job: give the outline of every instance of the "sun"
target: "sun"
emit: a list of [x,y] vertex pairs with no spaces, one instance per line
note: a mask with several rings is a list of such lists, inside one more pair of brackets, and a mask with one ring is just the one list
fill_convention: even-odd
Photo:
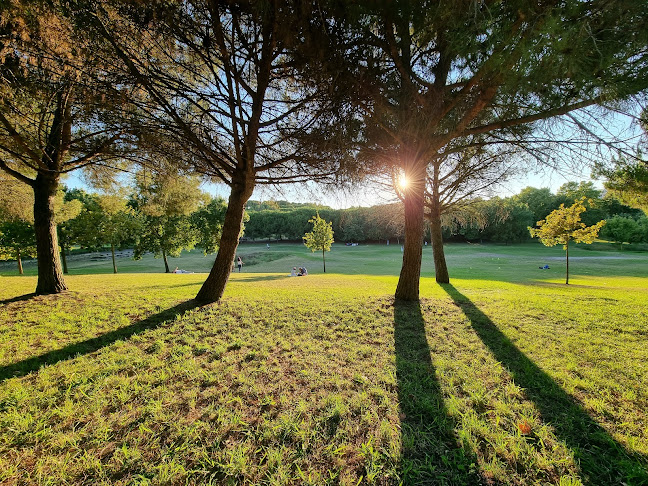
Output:
[[405,174],[401,174],[399,177],[398,182],[398,186],[402,189],[407,189],[408,185],[409,187],[410,182],[408,178]]

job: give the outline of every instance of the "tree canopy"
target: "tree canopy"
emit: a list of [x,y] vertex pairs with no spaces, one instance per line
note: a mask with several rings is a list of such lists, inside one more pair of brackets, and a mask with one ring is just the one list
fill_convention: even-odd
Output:
[[586,211],[585,202],[585,198],[582,198],[567,208],[562,203],[559,208],[553,211],[543,220],[537,222],[538,228],[529,228],[530,234],[534,237],[538,237],[545,246],[553,246],[561,243],[566,251],[566,284],[569,284],[569,244],[571,240],[577,243],[592,243],[598,235],[601,228],[605,225],[606,221],[603,220],[589,227],[581,221],[581,214]]
[[323,263],[323,271],[326,272],[325,257],[325,252],[331,250],[331,246],[334,241],[333,236],[332,223],[325,221],[318,213],[308,221],[313,225],[312,231],[305,234],[303,238],[305,245],[313,252],[318,251],[322,251]]
[[440,168],[451,154],[471,147],[510,146],[520,147],[534,157],[541,157],[528,141],[538,122],[636,93],[647,88],[646,68],[647,19],[636,13],[646,6],[642,1],[631,1],[613,6],[603,1],[583,2],[572,0],[560,3],[514,2],[435,2],[403,0],[347,6],[345,19],[355,72],[357,103],[363,119],[362,141],[358,150],[363,160],[391,171],[395,169],[402,171],[410,182],[404,196],[406,231],[403,265],[396,293],[398,299],[418,300],[426,181],[430,170]]

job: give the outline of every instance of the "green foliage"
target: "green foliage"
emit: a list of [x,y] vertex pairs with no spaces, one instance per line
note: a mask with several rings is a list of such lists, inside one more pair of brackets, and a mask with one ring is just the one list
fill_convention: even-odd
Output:
[[[620,158],[613,161],[614,165],[613,168],[599,168],[599,174],[608,178],[605,184],[606,189],[625,204],[640,209],[648,213],[648,162],[644,160],[629,160],[625,158]],[[641,152],[637,157],[642,158]]]
[[23,257],[36,257],[36,245],[34,229],[32,224],[18,220],[0,222],[0,260],[18,260]]
[[197,229],[199,237],[197,244],[203,251],[205,255],[218,252],[226,210],[227,212],[227,202],[222,198],[215,198],[205,205],[201,207],[191,215],[191,219],[193,226]]
[[137,175],[138,191],[134,204],[142,215],[142,225],[140,233],[137,237],[134,252],[134,258],[139,259],[144,253],[149,252],[164,259],[165,269],[170,272],[166,256],[179,256],[182,250],[189,250],[195,247],[200,238],[200,234],[192,222],[190,215],[206,202],[207,196],[199,188],[200,182],[197,178],[185,176],[174,170],[169,171],[148,173],[142,172]]
[[313,225],[312,232],[306,233],[303,237],[305,246],[309,248],[312,252],[319,251],[329,251],[334,240],[333,237],[332,223],[327,221],[320,217],[319,212],[308,221]]
[[621,215],[617,215],[606,220],[606,224],[601,233],[604,238],[621,243],[625,242],[632,243],[648,242],[648,218],[644,216],[640,218],[636,219],[632,217]]
[[33,215],[34,197],[33,192],[30,187],[9,176],[0,170],[0,221],[13,221],[18,220],[30,223],[33,223]]
[[514,201],[524,204],[533,214],[533,223],[545,218],[548,214],[559,206],[556,196],[551,193],[550,189],[546,188],[539,189],[532,187],[523,188],[518,195],[513,196]]
[[596,238],[601,228],[605,225],[606,221],[603,220],[589,227],[581,221],[581,214],[586,211],[585,202],[585,198],[583,198],[567,208],[562,203],[559,208],[551,212],[546,219],[537,222],[538,228],[533,228],[529,227],[529,231],[532,237],[538,237],[545,246],[553,246],[561,243],[566,251],[566,278],[565,283],[569,284],[569,242],[573,240],[577,243],[582,243],[591,244]]
[[577,243],[592,243],[596,238],[601,228],[605,225],[605,221],[600,221],[592,226],[588,227],[581,220],[581,214],[586,211],[585,202],[584,198],[567,207],[562,203],[558,209],[553,211],[543,220],[537,222],[538,228],[533,228],[529,227],[529,231],[532,237],[538,237],[545,246],[553,246],[557,244],[563,244],[563,249],[567,249],[569,242],[573,240]]

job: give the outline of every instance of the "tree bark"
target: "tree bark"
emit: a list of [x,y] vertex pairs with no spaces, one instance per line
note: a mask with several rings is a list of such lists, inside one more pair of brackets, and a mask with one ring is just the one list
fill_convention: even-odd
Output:
[[68,274],[68,269],[66,255],[66,248],[63,246],[61,246],[61,253],[60,251],[61,260],[63,268],[63,272],[64,274]]
[[165,267],[165,273],[171,273],[170,270],[167,257],[166,252],[163,248],[162,251],[162,255]]
[[438,205],[434,205],[430,219],[431,241],[433,252],[436,282],[438,283],[445,284],[449,283],[449,275],[444,252],[442,230],[441,217]]
[[245,205],[254,190],[254,178],[244,183],[233,184],[228,203],[228,207],[225,216],[220,244],[214,264],[207,278],[196,297],[197,301],[201,303],[210,303],[219,301],[222,297],[232,268],[238,246]]
[[36,240],[38,267],[38,278],[36,294],[50,294],[59,293],[67,290],[64,280],[59,255],[59,247],[53,208],[54,197],[58,187],[58,179],[56,175],[38,173],[33,185],[34,191],[34,227]]
[[[115,255],[115,251],[114,244],[115,243],[111,242],[111,252],[113,268],[113,271],[115,274],[118,273],[117,270]],[[167,274],[168,272],[168,265],[167,267]]]
[[322,250],[323,254],[323,270],[324,274],[326,272],[325,259],[325,250]]
[[423,175],[412,182],[404,195],[405,221],[405,235],[402,267],[395,295],[395,299],[406,301],[419,301],[419,286],[422,258],[422,246],[424,231],[424,204],[423,197],[425,176]]
[[24,273],[21,257],[20,249],[19,249],[17,250],[16,251],[16,256],[17,264],[19,275],[23,275]]

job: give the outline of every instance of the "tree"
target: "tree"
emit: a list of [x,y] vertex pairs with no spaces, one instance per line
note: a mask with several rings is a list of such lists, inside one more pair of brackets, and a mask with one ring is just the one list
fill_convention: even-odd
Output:
[[[29,187],[8,176],[0,174],[0,179],[3,189],[0,196],[0,247],[4,247],[4,253],[17,260],[19,274],[23,274],[21,258],[25,256],[37,257],[37,249],[33,215],[34,197]],[[64,200],[64,191],[59,191],[53,199],[54,221],[55,226],[77,216],[81,209],[81,204],[77,201],[68,202]]]
[[595,188],[593,183],[589,181],[584,181],[576,182],[570,181],[560,186],[556,193],[556,199],[562,203],[570,205],[584,197],[586,210],[582,217],[583,221],[586,225],[591,225],[603,219],[607,216],[602,199],[603,191]]
[[36,245],[33,225],[27,222],[19,220],[0,222],[0,259],[16,259],[18,273],[22,276],[24,272],[22,262],[23,257],[36,257]]
[[[552,211],[558,208],[560,203],[548,187],[539,189],[534,187],[528,186],[520,191],[517,195],[513,196],[514,201],[526,205],[533,214],[533,218],[534,222],[543,219]],[[570,204],[576,202],[571,200]]]
[[[319,59],[326,56],[328,37],[322,34],[325,27],[332,25],[313,13],[309,3],[273,0],[266,2],[248,2],[204,1],[116,4],[103,2],[76,14],[90,19],[98,36],[103,38],[120,60],[123,69],[148,96],[147,102],[138,105],[148,118],[151,132],[155,132],[157,140],[168,140],[184,149],[187,155],[182,162],[197,172],[229,185],[230,191],[218,253],[210,273],[196,297],[201,302],[217,302],[223,294],[237,249],[245,205],[258,184],[276,184],[306,181],[331,173],[337,160],[329,158],[314,158],[298,141],[317,126],[327,123],[322,113],[330,110],[330,95],[336,93],[323,79],[313,82],[312,77],[325,71],[318,68]],[[307,52],[321,56],[303,56]]]
[[[646,88],[648,83],[645,45],[648,40],[648,19],[634,14],[645,6],[640,0],[611,5],[603,0],[552,2],[451,2],[399,0],[390,2],[352,3],[339,22],[346,22],[352,61],[355,65],[357,84],[352,91],[363,114],[362,142],[358,153],[365,165],[379,164],[387,169],[402,172],[409,182],[404,197],[405,225],[405,250],[395,297],[404,300],[418,300],[424,224],[425,190],[429,167],[442,163],[453,150],[492,145],[529,147],[529,139],[541,121],[599,104],[614,98],[624,98]],[[545,159],[541,153],[531,153],[532,158]]]
[[495,184],[503,181],[510,175],[512,163],[517,151],[515,147],[507,148],[486,146],[461,147],[465,140],[459,139],[447,148],[447,154],[433,158],[427,168],[427,186],[425,194],[425,216],[429,224],[435,269],[435,278],[438,283],[449,283],[449,274],[444,254],[442,224],[443,216],[463,209],[477,197],[489,194]]
[[569,242],[573,240],[573,242],[590,244],[594,241],[603,225],[605,225],[605,220],[600,221],[594,225],[587,227],[581,220],[581,214],[586,211],[585,203],[585,198],[583,198],[567,208],[562,203],[558,209],[551,212],[546,219],[537,222],[538,228],[528,228],[531,236],[540,238],[542,242],[545,246],[553,246],[557,244],[562,244],[563,248],[566,252],[566,284],[569,284]]
[[334,242],[333,237],[332,222],[327,222],[318,214],[309,220],[309,223],[313,224],[313,228],[311,232],[305,234],[304,238],[304,244],[313,252],[322,250],[323,266],[324,273],[326,272],[325,261],[325,252],[330,251],[332,243]]
[[134,258],[139,259],[147,252],[152,252],[155,256],[163,259],[166,274],[171,272],[168,262],[167,256],[179,257],[182,251],[193,249],[199,238],[199,233],[193,225],[190,215],[206,202],[206,195],[199,189],[200,181],[195,177],[184,176],[170,168],[166,171],[149,173],[144,170],[137,175],[137,184],[139,191],[135,203],[137,208],[143,215],[142,229],[137,239],[134,251]]
[[142,227],[141,222],[132,208],[127,205],[127,199],[121,195],[117,194],[103,194],[98,196],[98,200],[100,212],[99,226],[94,229],[96,231],[102,244],[106,243],[110,246],[113,268],[113,272],[117,274],[117,268],[115,254],[115,248],[120,246],[123,242],[132,238],[140,233]]
[[606,224],[601,234],[604,238],[621,243],[625,242],[634,243],[644,242],[648,241],[648,219],[644,216],[637,220],[631,217],[621,215],[617,215],[606,220]]
[[603,184],[610,194],[629,206],[641,209],[648,214],[648,161],[644,159],[642,152],[639,152],[636,157],[632,158],[628,157],[620,157],[614,160],[612,168],[599,166],[597,169],[597,175],[606,177],[607,181]]
[[600,163],[596,165],[595,175],[608,178],[604,185],[610,194],[629,206],[640,209],[648,214],[648,161],[645,157],[645,150],[648,146],[647,142],[648,128],[648,108],[644,108],[639,118],[639,123],[644,135],[635,154],[625,154],[613,159],[610,167]]
[[3,3],[3,13],[0,17],[0,169],[30,188],[33,193],[33,213],[38,265],[37,294],[57,293],[66,289],[61,269],[54,206],[61,176],[73,170],[106,163],[113,159],[116,142],[126,137],[127,130],[113,125],[109,118],[118,111],[117,83],[98,81],[91,73],[109,73],[96,63],[85,41],[76,35],[61,13],[62,7],[59,2],[35,2],[18,0]]
[[[199,239],[196,245],[202,248],[205,255],[216,253],[219,247],[225,215],[227,210],[227,202],[222,198],[218,197],[210,200],[208,203],[200,208],[191,215],[192,224],[199,234]],[[247,214],[244,221],[250,218]]]

